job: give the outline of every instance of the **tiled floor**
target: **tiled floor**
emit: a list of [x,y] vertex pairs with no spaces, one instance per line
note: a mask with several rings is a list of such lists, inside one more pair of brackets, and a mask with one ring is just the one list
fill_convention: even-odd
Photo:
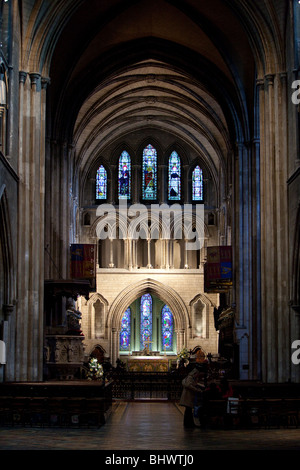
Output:
[[291,429],[217,430],[196,428],[188,431],[183,428],[182,409],[171,402],[124,402],[120,401],[114,404],[112,413],[104,426],[98,429],[14,428],[10,427],[0,428],[0,450],[120,450],[175,450],[187,451],[200,450],[300,450],[300,429]]

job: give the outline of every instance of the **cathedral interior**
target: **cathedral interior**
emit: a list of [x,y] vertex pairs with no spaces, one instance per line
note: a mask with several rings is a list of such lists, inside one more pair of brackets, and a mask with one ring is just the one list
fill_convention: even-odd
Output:
[[116,369],[120,364],[128,371],[168,372],[177,368],[187,350],[189,361],[224,364],[231,379],[275,384],[300,382],[298,350],[300,342],[300,159],[299,155],[300,91],[300,2],[295,0],[151,0],[18,0],[1,0],[0,94],[0,383],[27,383],[77,379],[92,356]]

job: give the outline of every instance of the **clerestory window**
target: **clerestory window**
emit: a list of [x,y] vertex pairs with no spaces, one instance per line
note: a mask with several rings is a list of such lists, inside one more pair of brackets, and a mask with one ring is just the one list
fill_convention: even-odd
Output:
[[168,199],[171,201],[180,201],[181,197],[181,165],[180,158],[177,152],[173,151],[169,157],[168,174]]
[[102,165],[98,168],[96,176],[96,199],[101,200],[103,200],[107,198],[107,173],[103,165]]
[[124,150],[121,155],[119,159],[118,182],[118,195],[119,199],[125,199],[127,200],[131,198],[131,161],[130,156],[127,151]]

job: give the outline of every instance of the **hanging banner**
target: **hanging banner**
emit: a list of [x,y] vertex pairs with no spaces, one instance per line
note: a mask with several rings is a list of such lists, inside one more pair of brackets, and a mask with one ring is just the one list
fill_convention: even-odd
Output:
[[217,293],[226,292],[232,285],[232,246],[216,246],[214,247],[207,247],[207,262],[204,266],[204,282],[205,292],[213,292]]
[[71,244],[71,279],[90,279],[96,277],[96,246],[92,244]]

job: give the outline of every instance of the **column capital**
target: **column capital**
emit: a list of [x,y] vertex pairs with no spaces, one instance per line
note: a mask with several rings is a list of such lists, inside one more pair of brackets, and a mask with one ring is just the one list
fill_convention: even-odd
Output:
[[258,88],[263,89],[265,84],[265,82],[263,78],[259,78],[256,80],[256,84]]
[[20,83],[24,84],[26,80],[28,74],[26,73],[28,72],[23,71],[19,71],[19,83]]
[[14,310],[14,305],[10,304],[4,304],[3,307],[4,316],[5,320],[8,320],[13,312]]
[[267,84],[267,86],[273,86],[274,84],[274,79],[275,75],[273,74],[267,74],[265,77]]
[[41,74],[36,72],[32,72],[34,73],[29,73],[30,78],[31,82],[31,85],[32,89],[34,87],[40,90],[41,84]]
[[42,89],[46,89],[51,82],[51,79],[48,77],[41,77],[41,81]]

